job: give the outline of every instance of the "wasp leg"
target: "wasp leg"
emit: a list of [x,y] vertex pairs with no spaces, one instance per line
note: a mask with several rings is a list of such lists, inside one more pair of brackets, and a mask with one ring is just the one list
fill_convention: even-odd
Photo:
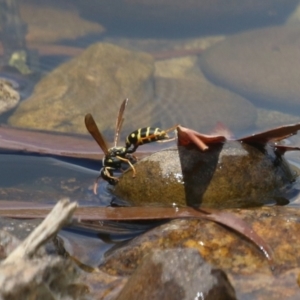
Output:
[[166,133],[171,131],[175,131],[179,125],[178,124],[174,126],[163,131]]
[[113,176],[113,172],[114,168],[108,167],[104,167],[100,175],[102,175],[102,179],[103,178],[111,184],[113,184],[118,181],[119,181],[118,177]]
[[94,195],[97,195],[98,182],[101,176],[101,173],[96,179],[93,186],[93,191]]
[[108,182],[108,183],[112,185],[117,184],[115,183],[119,181],[120,180],[116,177],[112,176],[114,168],[108,167],[104,167],[100,170],[100,174],[96,179],[93,186],[93,192],[96,196],[97,195],[97,191],[99,179],[102,178]]
[[138,159],[135,155],[130,156],[134,159],[135,163],[139,160]]
[[130,161],[129,159],[123,158],[119,156],[115,156],[122,161],[123,161],[129,164],[133,172],[133,176],[131,177],[135,177],[136,175],[136,171],[134,167]]
[[173,141],[177,138],[175,137],[171,138],[169,138],[161,140],[158,140],[155,142],[162,143]]

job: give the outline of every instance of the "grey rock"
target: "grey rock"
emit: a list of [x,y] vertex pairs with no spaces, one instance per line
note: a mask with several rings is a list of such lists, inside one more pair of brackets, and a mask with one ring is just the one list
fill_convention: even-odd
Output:
[[117,300],[154,299],[168,300],[166,299],[179,300],[201,299],[210,300],[225,300],[236,299],[234,290],[229,281],[224,271],[213,267],[204,261],[196,249],[187,249],[178,249],[156,250],[145,256],[142,262],[134,273],[118,296]]
[[[228,2],[221,0],[191,0],[184,2],[177,0],[118,0],[113,7],[111,1],[107,0],[101,2],[101,9],[94,9],[98,1],[92,0],[88,5],[83,1],[79,1],[81,8],[81,12],[88,17],[101,22],[109,30],[124,35],[124,27],[126,27],[128,35],[147,36],[161,36],[165,37],[166,34],[191,36],[209,32],[223,32],[245,28],[261,26],[267,24],[279,23],[285,20],[289,14],[296,6],[298,2],[297,0],[264,0],[266,1],[253,0],[242,2],[235,0]],[[116,22],[117,26],[110,26]]]

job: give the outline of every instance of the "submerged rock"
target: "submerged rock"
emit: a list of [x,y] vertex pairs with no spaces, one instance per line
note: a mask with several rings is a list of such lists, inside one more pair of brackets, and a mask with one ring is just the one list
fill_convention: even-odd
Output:
[[285,159],[268,144],[264,147],[260,147],[237,141],[228,141],[224,143],[212,144],[207,151],[203,152],[193,145],[187,147],[180,146],[159,151],[143,159],[135,164],[136,172],[136,178],[132,178],[132,171],[129,170],[122,174],[114,191],[116,195],[134,205],[182,205],[212,207],[218,208],[225,207],[247,207],[282,201],[285,194],[285,189],[289,187],[294,177]]
[[295,108],[299,106],[299,98],[300,88],[298,80],[300,53],[299,49],[300,45],[300,31],[299,26],[281,26],[249,31],[231,36],[210,48],[201,57],[201,68],[206,76],[215,83],[243,96],[257,104],[269,107],[276,108],[280,111],[290,112],[295,114]]
[[95,22],[90,22],[81,18],[78,11],[73,7],[69,6],[62,10],[58,5],[53,7],[46,5],[35,5],[27,3],[20,3],[20,14],[22,18],[27,25],[26,41],[30,43],[51,43],[66,39],[74,39],[91,34],[102,33],[104,30],[103,26]]
[[150,55],[140,52],[134,52],[106,43],[98,43],[89,47],[79,56],[63,64],[41,80],[35,88],[32,96],[23,102],[9,119],[9,123],[15,126],[38,129],[68,132],[86,133],[83,118],[86,113],[92,112],[102,132],[108,129],[112,131],[120,102],[125,98],[130,98],[131,103],[125,116],[132,116],[130,127],[128,122],[124,123],[125,130],[131,132],[133,128],[138,128],[142,126],[149,126],[153,103],[147,100],[153,99],[153,86],[152,77],[154,70],[154,61]]
[[101,2],[101,9],[94,9],[98,2],[93,0],[87,4],[85,1],[78,1],[83,15],[98,21],[99,20],[115,35],[124,36],[124,28],[127,29],[127,35],[144,36],[151,37],[156,36],[160,36],[164,37],[168,34],[174,36],[180,35],[189,36],[198,36],[202,33],[212,32],[216,33],[240,30],[244,28],[254,27],[282,22],[287,18],[288,14],[295,8],[298,2],[297,0],[266,0],[264,1],[254,0],[243,2],[236,0],[225,2],[221,0],[191,0],[184,2],[177,0],[120,0],[113,8],[111,1],[106,0]]
[[156,106],[154,112],[154,121],[158,122],[162,128],[168,128],[174,126],[174,124],[184,124],[191,128],[201,128],[201,131],[211,131],[217,122],[221,122],[233,131],[244,130],[250,128],[254,125],[256,118],[256,109],[252,104],[244,98],[226,89],[217,86],[209,82],[199,70],[197,75],[190,79],[188,77],[184,78],[156,77],[155,80]]

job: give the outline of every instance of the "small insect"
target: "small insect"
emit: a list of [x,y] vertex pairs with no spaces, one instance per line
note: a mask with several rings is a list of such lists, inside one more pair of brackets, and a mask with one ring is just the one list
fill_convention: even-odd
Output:
[[[165,130],[163,130],[159,128],[147,127],[141,128],[137,130],[134,131],[128,135],[126,139],[126,143],[125,147],[126,147],[128,153],[132,153],[136,151],[137,148],[141,145],[148,143],[157,141],[158,142],[166,142],[174,140],[176,138],[170,138],[167,133],[176,129],[177,125]],[[132,148],[130,147],[133,146]]]
[[125,147],[118,147],[117,145],[121,128],[124,121],[123,115],[128,101],[126,98],[121,104],[120,108],[116,122],[115,134],[114,139],[114,145],[112,148],[108,148],[107,143],[98,128],[92,115],[88,113],[85,117],[85,124],[87,129],[92,136],[103,151],[104,153],[104,157],[102,162],[103,166],[98,177],[95,182],[93,190],[96,195],[97,191],[98,181],[100,177],[101,177],[108,182],[113,185],[117,183],[118,179],[117,177],[114,177],[114,170],[122,170],[122,163],[127,163],[132,169],[134,178],[136,176],[136,172],[134,167],[132,163],[134,162],[134,158],[130,155],[131,151],[128,152]]

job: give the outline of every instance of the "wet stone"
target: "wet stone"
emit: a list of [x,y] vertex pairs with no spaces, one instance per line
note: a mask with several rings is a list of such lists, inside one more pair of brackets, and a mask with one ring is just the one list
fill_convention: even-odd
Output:
[[264,107],[271,107],[280,111],[295,113],[295,108],[300,106],[299,98],[300,90],[298,79],[298,75],[300,56],[300,30],[298,25],[294,26],[290,26],[272,27],[256,30],[249,31],[231,36],[210,48],[201,56],[201,68],[206,76],[213,82],[245,97],[254,103]]
[[152,299],[160,299],[165,300],[169,299],[178,300],[201,299],[210,300],[225,300],[236,299],[234,290],[231,285],[225,273],[221,270],[213,267],[204,261],[196,249],[179,249],[156,250],[145,256],[142,262],[130,278],[127,283],[118,296],[117,300]]
[[[129,276],[135,273],[144,262],[144,258],[151,252],[157,250],[165,251],[167,249],[190,248],[197,249],[206,262],[225,271],[236,293],[238,299],[244,300],[253,299],[267,300],[272,299],[287,299],[292,300],[300,298],[300,292],[297,281],[300,270],[299,244],[298,233],[300,229],[300,216],[298,208],[275,206],[248,209],[236,209],[227,211],[242,219],[249,224],[258,235],[262,237],[271,248],[274,262],[272,270],[266,257],[261,250],[245,237],[225,227],[210,221],[199,219],[180,219],[174,220],[150,230],[142,235],[131,240],[119,247],[108,252],[104,261],[100,266],[100,270],[114,276]],[[138,282],[144,282],[146,288],[150,281],[149,272],[145,279],[137,278]]]
[[70,5],[64,9],[60,9],[58,6],[54,7],[46,5],[35,5],[27,3],[20,3],[20,14],[22,18],[27,25],[26,41],[30,43],[51,43],[59,41],[63,39],[75,39],[90,34],[102,33],[105,29],[99,24],[95,22],[90,22],[80,17],[78,11]]
[[[228,3],[221,0],[193,0],[186,2],[178,0],[120,0],[118,3],[118,9],[112,9],[111,1],[102,1],[101,10],[95,9],[94,5],[82,5],[81,13],[95,20],[102,20],[105,26],[107,21],[107,28],[112,30],[114,34],[124,35],[124,26],[127,30],[127,35],[134,36],[140,36],[142,31],[143,36],[151,37],[156,36],[164,37],[168,34],[172,36],[184,35],[185,37],[195,35],[199,36],[201,34],[211,32],[216,33],[238,30],[246,28],[279,23],[284,21],[296,6],[298,2],[297,0],[264,0],[266,1],[253,0],[249,2],[241,2],[237,0],[232,0]],[[117,20],[119,25],[114,28],[110,27],[112,20]]]
[[211,145],[208,151],[202,152],[194,146],[186,147],[180,146],[159,151],[143,159],[135,164],[137,176],[132,179],[132,170],[128,170],[121,175],[114,191],[116,195],[133,205],[182,205],[212,207],[218,208],[233,207],[247,207],[276,202],[277,198],[284,197],[286,192],[291,186],[294,176],[284,158],[275,152],[273,147],[266,145],[264,149],[235,141],[228,141],[224,144]]
[[[125,114],[124,131],[130,132],[136,128],[149,126],[152,112],[153,88],[152,78],[154,70],[154,61],[150,55],[140,52],[129,51],[114,45],[105,43],[98,43],[91,46],[77,57],[63,64],[42,79],[35,88],[32,96],[23,102],[21,104],[9,120],[10,125],[29,128],[68,132],[87,133],[84,123],[84,114],[92,113],[102,133],[109,129],[112,136],[119,107],[124,98],[130,98],[130,104]],[[126,117],[131,116],[129,121]],[[44,117],[47,111],[47,118]]]
[[[252,104],[244,98],[226,89],[217,86],[209,82],[199,70],[199,72],[193,71],[189,79],[185,78],[156,77],[155,80],[156,106],[154,112],[154,119],[163,129],[179,124],[205,132],[212,131],[217,123],[220,122],[229,128],[233,131],[241,131],[253,127],[256,119],[256,109]],[[174,70],[176,67],[176,63],[174,63]],[[174,72],[180,72],[175,70]]]

